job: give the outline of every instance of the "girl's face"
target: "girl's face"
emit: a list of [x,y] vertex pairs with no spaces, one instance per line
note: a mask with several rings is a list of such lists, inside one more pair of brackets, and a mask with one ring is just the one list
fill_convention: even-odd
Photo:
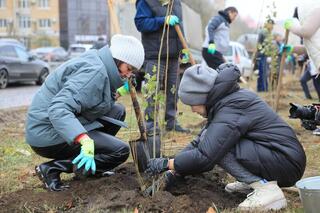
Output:
[[134,69],[131,65],[125,63],[121,63],[118,67],[121,78],[129,78],[131,76]]
[[207,117],[207,115],[206,106],[204,105],[198,105],[194,106],[191,106],[192,112],[196,113],[200,115],[205,118]]

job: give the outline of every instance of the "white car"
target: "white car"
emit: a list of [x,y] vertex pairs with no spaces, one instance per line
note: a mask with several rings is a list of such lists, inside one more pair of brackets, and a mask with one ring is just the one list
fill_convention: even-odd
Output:
[[224,56],[227,61],[227,62],[236,64],[240,70],[243,77],[250,77],[252,73],[252,61],[249,57],[249,55],[247,51],[243,45],[237,42],[230,41],[228,51]]
[[92,45],[90,44],[71,44],[69,47],[68,51],[70,59],[71,58],[77,57],[79,56],[83,53],[90,49],[91,49]]

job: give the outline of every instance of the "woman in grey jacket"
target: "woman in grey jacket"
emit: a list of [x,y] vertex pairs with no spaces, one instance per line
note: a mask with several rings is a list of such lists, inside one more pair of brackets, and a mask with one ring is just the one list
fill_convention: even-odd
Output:
[[[26,141],[37,154],[43,157],[54,159],[36,167],[36,173],[48,189],[54,191],[59,191],[67,188],[60,180],[60,172],[71,173],[77,171],[96,173],[100,174],[117,166],[125,161],[129,155],[129,146],[119,139],[114,137],[120,128],[106,120],[105,116],[124,121],[125,117],[125,110],[123,106],[115,103],[115,95],[116,91],[132,73],[133,69],[140,69],[144,60],[144,50],[140,41],[131,36],[115,35],[111,40],[110,49],[106,46],[98,50],[90,50],[79,57],[65,62],[49,75],[34,97],[28,111],[26,125]],[[77,168],[72,165],[75,164]]]
[[218,12],[218,15],[214,16],[209,22],[205,30],[206,36],[205,40],[203,44],[202,55],[205,61],[210,68],[216,69],[220,65],[225,62],[223,55],[228,51],[230,39],[229,40],[230,34],[229,36],[230,27],[229,25],[234,21],[238,14],[237,8],[233,7],[229,7],[224,10]]

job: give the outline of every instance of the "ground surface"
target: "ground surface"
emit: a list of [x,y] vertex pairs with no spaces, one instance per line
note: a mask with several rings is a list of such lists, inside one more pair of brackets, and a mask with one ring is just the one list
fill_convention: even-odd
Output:
[[[34,166],[47,160],[36,155],[32,151],[24,141],[24,128],[25,116],[27,107],[0,110],[0,212],[59,212],[63,211],[72,212],[131,212],[136,208],[141,212],[205,212],[211,206],[215,205],[223,212],[236,212],[235,207],[245,198],[244,194],[230,195],[223,191],[224,185],[233,179],[217,170],[194,177],[188,177],[184,182],[169,190],[159,192],[152,198],[145,198],[140,195],[135,177],[135,171],[131,162],[127,163],[118,168],[114,176],[78,181],[72,181],[72,175],[64,175],[63,180],[71,184],[71,189],[65,192],[55,193],[45,191],[34,173]],[[320,171],[320,162],[318,156],[320,152],[320,138],[301,128],[298,120],[288,120],[288,102],[294,102],[304,104],[311,102],[304,100],[298,83],[289,77],[285,82],[281,103],[280,114],[295,130],[307,154],[308,160],[304,177],[319,175]],[[195,128],[191,135],[171,134],[165,136],[163,140],[166,144],[164,149],[168,155],[174,154],[192,139],[200,128]],[[121,100],[127,107],[127,121],[132,128],[121,130],[117,136],[127,141],[138,137],[138,133],[134,127],[135,121],[129,98]],[[189,108],[183,105],[179,106],[181,112],[179,117],[180,123],[184,126],[192,126],[202,120],[198,116],[190,112]],[[294,192],[285,192],[290,206],[281,212],[302,212],[298,194]],[[261,97],[271,104],[272,95],[262,92]],[[254,88],[254,82],[246,87]]]

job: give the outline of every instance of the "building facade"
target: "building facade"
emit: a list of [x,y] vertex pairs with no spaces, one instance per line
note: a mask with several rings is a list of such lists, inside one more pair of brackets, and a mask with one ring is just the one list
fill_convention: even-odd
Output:
[[101,36],[107,39],[107,35],[109,35],[109,25],[108,6],[106,0],[97,0],[93,1],[83,0],[59,0],[60,22],[60,45],[66,48],[71,44],[76,43],[91,43],[97,40],[97,38]]
[[58,46],[60,42],[59,39],[60,28],[59,19],[59,0],[0,0],[0,38],[15,38],[21,41],[29,48],[33,48],[41,46]]

